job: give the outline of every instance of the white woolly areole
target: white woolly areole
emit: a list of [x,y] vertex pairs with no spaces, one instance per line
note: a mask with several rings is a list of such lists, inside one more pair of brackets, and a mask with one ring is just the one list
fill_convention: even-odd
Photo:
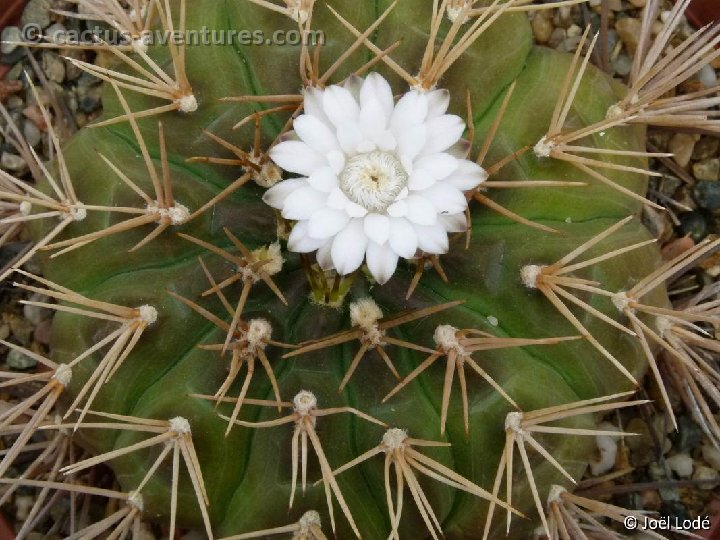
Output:
[[70,383],[72,379],[72,370],[69,366],[64,364],[59,364],[52,378],[64,387],[67,387]]
[[191,428],[190,424],[188,420],[182,417],[175,417],[169,421],[169,431],[175,433],[179,435],[187,435],[191,434]]
[[198,108],[198,101],[193,94],[183,96],[175,101],[178,106],[178,110],[183,113],[190,113],[195,112]]
[[132,39],[131,46],[134,52],[139,53],[147,53],[149,48],[146,35],[141,37]]
[[27,216],[31,214],[32,210],[32,205],[29,201],[24,201],[20,203],[19,207],[19,211],[23,216]]
[[157,309],[152,306],[148,305],[143,305],[138,308],[139,316],[140,320],[148,325],[152,325],[157,321],[158,317],[158,313]]
[[441,325],[436,328],[433,338],[436,344],[444,351],[451,351],[464,352],[463,348],[458,339],[457,336],[458,329],[450,325]]
[[308,534],[310,526],[315,526],[320,527],[322,523],[321,521],[320,514],[316,511],[312,510],[305,513],[300,519],[298,523],[301,529],[298,533]]
[[397,428],[392,428],[387,430],[382,439],[382,444],[386,450],[391,452],[403,448],[408,438],[408,431]]
[[544,136],[540,140],[534,147],[534,152],[537,157],[542,158],[546,158],[550,157],[552,151],[555,147],[556,143]]
[[373,151],[368,153],[357,155],[349,159],[339,178],[341,191],[352,201],[370,212],[384,213],[408,185],[408,176],[401,163],[391,152]]
[[166,218],[170,220],[171,224],[176,226],[184,224],[190,217],[190,212],[188,208],[181,204],[177,203],[173,206],[169,208],[161,208],[156,202],[150,205],[147,205],[146,210],[149,214],[159,214],[158,222],[159,222]]
[[622,291],[615,294],[611,297],[611,300],[616,309],[622,313],[629,309],[630,304],[633,300],[629,297],[625,291]]
[[[257,163],[260,167],[260,171],[254,173],[252,179],[258,185],[265,188],[270,188],[272,187],[282,180],[282,170],[275,164],[269,161],[263,164]],[[251,158],[250,162],[260,161]]]
[[562,503],[562,495],[568,491],[562,486],[558,485],[552,485],[549,491],[548,496],[547,503],[549,507],[553,503]]
[[368,330],[373,329],[377,323],[383,316],[383,314],[380,308],[372,298],[363,298],[363,299],[350,303],[350,317],[352,326],[356,326]]
[[312,393],[308,391],[303,390],[296,395],[293,399],[294,410],[302,415],[308,415],[312,410],[317,408],[317,404],[318,404],[316,396]]
[[77,204],[69,207],[69,213],[73,218],[76,222],[80,222],[87,218],[87,211],[82,204]]
[[268,275],[272,276],[280,272],[285,261],[282,256],[281,247],[278,241],[266,247],[253,251],[254,256],[259,260],[265,263],[261,268],[263,272]]
[[144,510],[144,500],[142,494],[136,491],[131,491],[128,493],[127,504],[142,513]]
[[[469,9],[472,5],[472,0],[450,0],[449,4],[447,8],[447,15],[449,20],[454,23],[456,21],[463,11]],[[466,23],[468,20],[467,14],[462,22],[462,24]]]
[[507,414],[505,422],[505,429],[510,430],[517,433],[522,431],[522,427],[521,423],[523,419],[523,413],[518,411],[514,411]]
[[607,120],[615,120],[621,118],[625,112],[618,102],[607,109],[606,116]]
[[675,324],[670,319],[661,316],[657,316],[655,320],[655,324],[658,331],[658,334],[662,337],[664,337],[671,331]]
[[272,333],[272,326],[267,320],[260,318],[256,319],[253,319],[249,322],[247,331],[245,333],[245,338],[248,342],[249,347],[257,349],[264,349]]
[[314,253],[322,270],[334,270],[341,276],[352,274],[364,264],[378,284],[385,284],[395,273],[400,259],[412,260],[421,252],[431,255],[445,254],[449,249],[449,233],[467,231],[467,192],[473,190],[487,178],[486,170],[466,158],[470,147],[462,138],[466,125],[462,118],[446,113],[452,98],[447,90],[410,90],[396,102],[390,84],[380,74],[372,73],[365,78],[351,77],[344,86],[334,85],[323,88],[306,88],[304,92],[304,113],[294,120],[292,133],[268,152],[275,165],[296,176],[280,182],[267,191],[262,199],[293,224],[288,240],[288,250],[299,253]]
[[521,270],[521,279],[523,284],[527,287],[533,289],[537,288],[539,278],[542,273],[544,267],[539,265],[525,265]]

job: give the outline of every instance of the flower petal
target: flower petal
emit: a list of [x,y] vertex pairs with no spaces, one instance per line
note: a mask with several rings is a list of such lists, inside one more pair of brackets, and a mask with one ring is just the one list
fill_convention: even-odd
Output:
[[447,215],[442,215],[438,216],[438,219],[448,233],[466,232],[468,228],[467,216],[464,212],[462,213]]
[[437,212],[433,204],[424,197],[417,195],[411,195],[404,201],[407,205],[407,218],[416,225],[432,225],[436,223],[437,219]]
[[[398,144],[397,151],[402,160],[407,160],[414,161],[415,159],[420,153],[427,142],[427,128],[423,125],[419,125],[406,131],[399,136],[396,135]],[[408,173],[412,173],[411,169]]]
[[311,174],[308,179],[308,184],[318,191],[328,193],[338,186],[339,183],[338,178],[332,168],[328,167],[322,167]]
[[279,183],[267,190],[263,197],[263,201],[270,206],[277,209],[282,209],[286,200],[289,195],[299,188],[308,186],[308,181],[304,178],[294,178],[279,182]]
[[398,139],[408,130],[421,124],[425,121],[428,110],[428,103],[425,94],[415,91],[410,91],[403,96],[395,106],[392,115],[390,126],[394,134]]
[[471,161],[467,160],[459,160],[458,169],[443,181],[448,183],[463,191],[467,191],[475,188],[484,182],[488,178],[488,174],[482,167]]
[[446,114],[446,113],[450,103],[450,92],[446,89],[439,89],[427,93],[428,107],[427,120]]
[[406,259],[414,258],[418,245],[418,239],[414,227],[405,218],[393,218],[390,222],[390,230],[389,243],[393,250],[400,256]]
[[319,119],[311,115],[305,114],[295,119],[293,126],[294,130],[300,138],[303,141],[312,149],[321,154],[326,154],[340,148],[335,133],[324,123]]
[[401,218],[407,215],[408,209],[406,199],[398,200],[391,205],[387,208],[387,212],[390,217],[397,218]]
[[339,127],[348,122],[355,121],[359,114],[360,109],[357,102],[349,90],[339,86],[331,86],[326,88],[323,94],[323,107],[324,111],[332,123],[337,127]]
[[383,244],[388,240],[390,232],[390,219],[386,216],[372,213],[365,216],[363,223],[364,223],[364,232],[370,239],[378,244]]
[[427,129],[427,138],[425,146],[423,149],[423,154],[433,154],[443,152],[455,144],[460,140],[465,129],[465,123],[459,116],[453,115],[444,115],[430,120],[425,124]]
[[383,125],[387,126],[394,110],[394,97],[390,85],[382,76],[377,73],[371,73],[366,78],[362,86],[360,93],[360,104],[363,108],[371,101],[375,100],[379,103],[384,114],[385,121]]
[[349,91],[352,95],[354,99],[358,102],[360,101],[360,95],[362,86],[364,82],[363,78],[355,74],[351,74],[346,80],[342,86]]
[[328,207],[340,210],[344,210],[351,201],[347,197],[341,189],[338,187],[331,191],[328,197],[327,202]]
[[362,143],[364,138],[359,125],[358,122],[352,121],[348,121],[337,128],[337,138],[343,151],[348,154],[353,155],[358,152],[358,148]]
[[313,213],[308,222],[308,235],[313,238],[318,239],[326,239],[330,238],[336,234],[346,226],[350,219],[346,212],[325,207],[320,209]]
[[418,247],[424,252],[430,254],[442,254],[447,253],[449,246],[449,242],[447,233],[443,226],[438,222],[437,224],[430,226],[414,225],[418,240]]
[[337,234],[333,242],[331,250],[331,256],[335,267],[340,275],[346,275],[353,272],[359,268],[363,262],[368,242],[363,230],[363,224],[361,219],[353,219],[341,232]]
[[308,176],[317,169],[328,164],[326,158],[309,147],[306,143],[299,141],[285,141],[276,145],[270,150],[269,155],[273,162],[286,171],[303,175]]
[[307,221],[300,221],[293,227],[288,240],[288,249],[293,252],[300,253],[309,253],[315,251],[321,247],[327,242],[323,239],[314,239],[308,236],[308,225]]
[[408,185],[409,190],[417,191],[427,189],[435,183],[435,178],[425,170],[421,169],[415,168],[409,178]]
[[302,187],[294,191],[286,198],[285,203],[282,209],[282,214],[285,219],[296,220],[305,220],[310,218],[313,213],[326,205],[327,195],[320,192],[308,186],[309,187]]
[[328,126],[332,125],[324,111],[323,106],[323,90],[312,87],[305,87],[303,94],[304,97],[303,106],[305,114],[310,115],[320,120]]
[[448,183],[443,182],[439,182],[422,192],[422,197],[426,200],[430,202],[438,214],[455,214],[464,212],[467,207],[467,201],[462,191]]
[[371,241],[368,246],[367,251],[367,263],[369,271],[378,283],[382,285],[386,283],[390,279],[397,269],[398,255],[387,244],[381,245]]
[[414,171],[420,169],[428,172],[436,180],[442,180],[457,170],[459,164],[457,159],[446,153],[437,153],[439,154],[426,155],[421,157],[414,162]]
[[317,250],[316,257],[318,263],[322,270],[326,271],[334,269],[333,261],[331,256],[332,240],[330,240]]
[[347,212],[350,217],[357,218],[363,218],[368,214],[368,210],[362,206],[350,200],[349,200],[345,207],[345,211]]

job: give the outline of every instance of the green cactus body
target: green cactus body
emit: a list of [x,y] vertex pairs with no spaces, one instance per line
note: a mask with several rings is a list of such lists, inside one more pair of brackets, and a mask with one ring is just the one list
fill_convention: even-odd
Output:
[[[93,409],[145,418],[188,417],[210,498],[210,514],[216,534],[227,535],[273,527],[295,520],[307,509],[319,509],[328,524],[322,486],[310,487],[306,496],[297,495],[290,517],[287,509],[290,487],[290,427],[256,430],[236,426],[226,439],[225,425],[210,402],[188,397],[192,393],[213,394],[227,374],[227,360],[197,345],[224,341],[221,331],[167,293],[172,290],[221,316],[224,312],[215,297],[200,298],[208,283],[197,261],[201,255],[216,276],[228,276],[234,268],[169,230],[148,246],[130,254],[126,251],[150,231],[144,229],[113,237],[46,262],[44,269],[49,279],[88,296],[128,306],[153,305],[160,315],[118,372],[101,390]],[[573,327],[539,294],[524,287],[518,273],[524,264],[549,264],[619,220],[640,210],[639,204],[557,162],[536,159],[530,151],[492,179],[589,181],[589,187],[506,190],[491,197],[518,214],[560,230],[556,236],[516,224],[482,207],[472,208],[472,239],[468,250],[458,238],[443,261],[450,283],[427,271],[410,301],[404,298],[414,267],[403,263],[389,284],[377,287],[361,276],[352,284],[348,300],[372,295],[386,315],[454,300],[465,300],[463,305],[391,331],[391,335],[432,348],[433,329],[440,324],[483,330],[501,336],[536,338],[577,335]],[[208,129],[249,150],[253,139],[249,126],[233,134],[229,128],[253,109],[217,101],[224,96],[297,93],[301,85],[297,67],[298,46],[231,46],[187,47],[187,72],[201,106],[196,113],[162,115],[176,200],[194,211],[240,174],[239,170],[185,162],[191,156],[224,154],[201,130]],[[503,15],[440,83],[451,91],[453,111],[462,115],[469,88],[479,140],[487,132],[509,83],[517,79],[517,87],[489,154],[488,164],[543,136],[571,57],[533,46],[525,14]],[[440,440],[439,413],[444,366],[441,362],[383,405],[380,400],[397,383],[376,355],[367,356],[342,395],[336,391],[358,344],[352,343],[285,360],[277,347],[267,349],[285,401],[304,388],[315,392],[322,406],[353,406],[421,439]],[[476,353],[477,362],[526,410],[626,391],[631,383],[583,340],[556,345]],[[471,431],[466,439],[458,395],[452,397],[446,439],[453,447],[428,450],[429,455],[490,490],[504,439],[504,418],[511,408],[489,385],[471,373],[468,381],[471,400]],[[87,204],[135,205],[136,197],[97,156],[101,152],[141,186],[149,186],[146,170],[128,124],[83,130],[66,147],[66,156],[79,198]],[[264,317],[273,324],[273,338],[290,344],[319,338],[350,327],[347,310],[313,304],[297,255],[283,252],[288,262],[275,280],[288,300],[287,308],[261,283],[252,290],[243,318]],[[250,183],[201,217],[178,230],[231,250],[222,227],[228,228],[252,249],[276,240],[276,215],[261,199],[264,189]],[[382,458],[377,457],[337,478],[365,540],[385,539],[390,528],[384,492]],[[188,28],[287,30],[295,28],[291,19],[239,0],[194,0],[187,5]],[[417,70],[427,38],[431,2],[402,1],[372,39],[382,48],[402,36],[403,44],[392,56],[411,73]],[[480,537],[487,505],[481,500],[431,481],[422,484],[449,540]],[[319,419],[317,429],[332,467],[338,467],[378,444],[384,429],[346,414]],[[585,277],[598,280],[611,290],[624,290],[658,265],[660,255],[652,245],[593,267]],[[53,351],[56,361],[69,361],[108,333],[107,325],[63,312],[55,318]],[[583,82],[569,120],[580,126],[601,119],[623,90],[591,67]],[[638,378],[645,370],[645,360],[635,341],[588,315],[582,322]],[[549,436],[541,441],[578,478],[592,454],[593,439]],[[324,63],[329,64],[354,41],[320,2],[312,26],[325,31]],[[170,465],[166,463],[144,490],[146,517],[167,518]],[[110,462],[124,490],[134,490],[157,453],[140,452]],[[390,3],[337,0],[332,6],[361,29],[367,28]],[[593,137],[598,147],[643,150],[643,129],[623,128]],[[135,433],[80,432],[84,443],[96,453],[139,441]],[[649,236],[637,219],[590,254],[646,240]],[[188,479],[182,478],[179,516],[185,526],[199,525],[199,511]],[[402,538],[426,538],[427,532],[414,506],[407,503],[401,526]],[[564,479],[538,456],[532,456],[541,492]],[[514,504],[529,516],[536,516],[525,479],[515,482]],[[404,376],[425,357],[396,348],[388,350]],[[255,399],[273,399],[264,371],[257,370],[248,394]],[[156,117],[139,122],[154,159],[159,157]],[[609,177],[641,194],[647,188],[643,176],[609,171]],[[109,225],[111,217],[95,215],[68,230],[74,236]],[[277,418],[277,410],[246,405],[240,415],[249,421]],[[92,370],[92,361],[78,365],[67,399],[72,398]],[[371,58],[362,48],[348,62],[335,83]],[[107,117],[123,114],[110,87],[103,100]],[[277,135],[284,120],[264,120],[264,145]],[[157,106],[157,101],[126,93],[133,111]],[[516,521],[512,531],[520,537],[536,526],[536,519]],[[593,299],[593,305],[614,317],[617,313],[610,301]],[[399,94],[407,85],[379,66]],[[338,539],[352,536],[344,519],[338,517]],[[309,480],[321,477],[311,453]],[[151,56],[167,60],[167,50],[152,46]],[[491,537],[505,536],[499,518]],[[667,303],[664,291],[656,291],[654,302]],[[592,426],[593,418],[585,418],[576,425]]]

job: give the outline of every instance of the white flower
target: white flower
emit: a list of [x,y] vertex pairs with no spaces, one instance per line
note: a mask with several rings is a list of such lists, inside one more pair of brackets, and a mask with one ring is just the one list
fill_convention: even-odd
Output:
[[465,191],[474,189],[488,177],[481,167],[466,159],[470,146],[461,138],[466,126],[461,117],[446,114],[450,98],[446,90],[423,92],[412,90],[395,103],[389,83],[377,73],[366,78],[352,77],[342,86],[331,86],[325,89],[307,88],[304,95],[304,113],[294,121],[294,131],[270,151],[271,159],[284,170],[302,176],[280,182],[265,193],[264,202],[281,211],[284,218],[296,221],[287,244],[291,251],[303,253],[317,252],[317,260],[323,269],[334,269],[343,276],[353,272],[365,262],[378,283],[386,283],[395,272],[399,258],[411,259],[420,251],[430,254],[442,254],[448,251],[448,232],[462,232],[467,228]]

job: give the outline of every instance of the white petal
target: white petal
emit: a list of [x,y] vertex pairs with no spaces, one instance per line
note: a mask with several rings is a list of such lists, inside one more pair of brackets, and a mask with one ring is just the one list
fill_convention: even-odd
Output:
[[423,149],[423,154],[433,154],[443,152],[455,144],[460,140],[465,129],[465,123],[459,116],[451,115],[444,115],[428,121],[425,125],[427,129],[427,139],[425,147]]
[[345,167],[345,154],[340,150],[328,153],[326,157],[330,166],[335,173],[339,175]]
[[445,151],[457,159],[466,159],[471,151],[472,145],[468,140],[462,139]]
[[405,218],[392,218],[390,225],[390,230],[389,243],[393,250],[400,256],[406,259],[414,258],[418,245],[417,235],[413,226]]
[[349,91],[352,95],[354,99],[358,102],[360,101],[361,88],[362,88],[364,82],[363,78],[357,75],[353,74],[348,77],[343,85],[343,87]]
[[488,174],[482,167],[471,161],[465,160],[461,160],[456,171],[443,181],[448,183],[463,191],[467,191],[475,188],[482,183],[488,178]]
[[346,226],[350,219],[346,212],[329,208],[321,208],[312,214],[308,222],[308,235],[313,238],[318,239],[327,239],[335,235]]
[[300,221],[293,227],[288,240],[288,250],[299,253],[310,253],[322,247],[326,240],[320,239],[314,239],[308,236],[308,223],[305,221]]
[[356,203],[352,201],[348,200],[348,202],[345,207],[345,210],[350,217],[357,218],[363,218],[368,214],[368,210]]
[[414,164],[414,170],[419,169],[426,170],[435,180],[442,180],[457,170],[459,163],[457,159],[446,153],[438,153],[440,154],[425,155],[416,160]]
[[468,227],[467,218],[465,212],[451,215],[442,215],[438,216],[438,221],[442,224],[446,231],[451,233],[466,232]]
[[370,239],[378,244],[383,244],[388,240],[390,232],[390,219],[386,216],[378,214],[368,214],[364,219],[364,232]]
[[422,196],[425,200],[430,201],[438,214],[455,214],[464,212],[467,207],[467,201],[462,191],[448,183],[443,182],[439,182],[422,192]]
[[308,176],[317,169],[328,164],[326,158],[309,147],[306,143],[298,141],[286,141],[278,144],[271,149],[269,153],[271,159],[282,169],[291,172]]
[[302,220],[309,219],[314,212],[325,206],[327,198],[327,196],[310,187],[302,187],[289,195],[286,200],[282,210],[282,214],[284,218],[292,220]]
[[340,275],[346,275],[358,269],[361,265],[364,259],[367,246],[368,240],[364,233],[363,228],[362,220],[358,219],[354,219],[336,236],[333,242],[331,250],[331,256],[335,267]]
[[317,250],[316,257],[317,261],[320,266],[322,270],[326,271],[334,269],[333,261],[331,256],[332,240],[330,240]]
[[393,251],[389,245],[381,245],[374,242],[370,242],[367,249],[367,263],[369,271],[379,284],[385,284],[392,276],[396,271],[398,260],[398,255]]
[[348,154],[353,155],[357,152],[359,147],[363,141],[363,136],[358,122],[352,121],[348,121],[337,128],[337,137],[343,151]]
[[408,159],[412,161],[418,156],[427,142],[427,131],[425,125],[419,125],[405,131],[399,136],[396,135],[398,143],[397,151],[401,158],[402,159]]
[[332,190],[329,195],[327,201],[327,205],[328,207],[340,210],[344,210],[351,202],[339,187]]
[[410,195],[404,202],[408,205],[407,218],[415,224],[422,225],[432,225],[436,223],[437,219],[437,212],[432,203],[421,196],[417,195]]
[[428,105],[428,111],[427,118],[430,119],[443,115],[446,113],[450,103],[450,92],[446,89],[432,91],[427,93]]
[[323,91],[317,88],[311,87],[306,87],[303,92],[304,98],[303,105],[304,113],[315,117],[320,120],[328,126],[332,125],[324,112],[322,103],[323,101]]
[[311,148],[321,154],[326,154],[332,151],[340,149],[335,133],[325,124],[319,119],[311,115],[305,114],[298,117],[293,123],[293,127],[298,136]]
[[430,254],[439,254],[448,253],[449,245],[448,235],[441,223],[437,223],[436,225],[430,226],[414,225],[418,240],[418,247],[424,252]]
[[356,120],[359,114],[359,107],[357,102],[349,90],[339,86],[330,86],[323,92],[323,109],[330,120],[336,127],[340,127],[347,122]]
[[377,99],[371,99],[362,106],[360,114],[360,125],[366,135],[385,131],[387,126],[387,122],[383,111],[381,105]]
[[380,75],[376,73],[372,73],[368,75],[363,84],[360,93],[360,103],[361,107],[365,107],[368,102],[375,100],[379,103],[384,114],[385,122],[387,126],[394,109],[394,97],[389,83]]
[[410,91],[401,98],[396,105],[393,111],[390,125],[394,135],[398,138],[406,131],[423,123],[426,119],[428,108],[428,103],[425,94],[415,91]]
[[277,209],[282,209],[283,206],[287,197],[296,190],[302,187],[307,187],[308,185],[307,179],[301,178],[294,178],[279,182],[279,183],[267,190],[263,197],[263,201],[270,206]]
[[405,200],[398,200],[387,208],[387,212],[389,216],[396,218],[400,218],[406,216],[408,211],[408,208]]
[[427,171],[422,169],[414,168],[408,182],[408,186],[410,190],[417,191],[427,189],[435,183],[435,178],[429,173]]
[[308,184],[315,189],[322,192],[328,193],[338,186],[338,178],[332,168],[328,167],[322,167],[311,174],[308,179]]

